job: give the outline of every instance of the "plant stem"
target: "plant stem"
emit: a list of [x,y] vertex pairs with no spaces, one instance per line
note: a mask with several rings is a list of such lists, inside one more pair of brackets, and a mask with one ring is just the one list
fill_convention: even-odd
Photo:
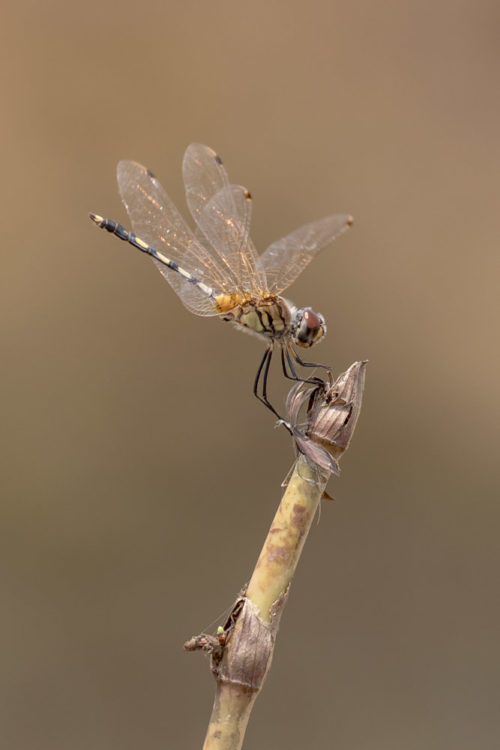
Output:
[[274,518],[247,589],[241,610],[229,635],[222,659],[216,668],[217,692],[203,750],[240,750],[252,708],[271,664],[280,619],[294,572],[328,479],[328,474],[311,465],[300,455]]
[[273,604],[287,592],[317,509],[325,488],[328,476],[316,467],[312,468],[301,454],[295,465],[294,470],[276,513],[247,589],[246,596],[255,604],[264,622],[271,623],[273,614]]

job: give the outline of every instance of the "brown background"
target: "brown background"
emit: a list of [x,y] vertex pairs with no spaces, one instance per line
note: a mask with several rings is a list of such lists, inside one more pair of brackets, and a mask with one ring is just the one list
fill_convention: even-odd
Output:
[[[253,238],[260,249],[302,223],[335,211],[353,212],[354,228],[312,264],[289,293],[298,304],[311,304],[326,315],[330,332],[318,352],[340,372],[356,359],[370,359],[363,412],[340,479],[329,483],[337,502],[325,504],[307,545],[284,618],[272,672],[254,711],[245,748],[492,750],[500,746],[498,416],[499,92],[499,4],[492,1],[374,2],[98,2],[24,2],[8,5],[2,21],[2,266],[1,277],[2,425],[0,746],[9,750],[126,750],[201,747],[214,689],[204,657],[182,653],[184,639],[218,622],[252,569],[293,456],[288,438],[251,396],[251,383],[263,345],[215,321],[192,317],[147,259],[91,226],[86,214],[91,209],[126,222],[113,175],[118,158],[133,158],[153,168],[175,201],[184,208],[180,167],[184,149],[192,140],[208,143],[220,152],[233,180],[249,187],[254,197]],[[278,404],[286,392],[276,371],[272,391]]]

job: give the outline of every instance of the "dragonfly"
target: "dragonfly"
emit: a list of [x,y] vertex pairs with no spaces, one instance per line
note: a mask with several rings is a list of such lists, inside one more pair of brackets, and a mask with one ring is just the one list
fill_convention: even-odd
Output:
[[268,377],[273,352],[279,349],[284,376],[296,381],[317,382],[318,378],[300,378],[295,367],[327,367],[302,360],[295,347],[310,348],[326,335],[325,317],[308,307],[299,308],[281,295],[292,284],[316,255],[352,224],[353,220],[349,214],[335,214],[304,225],[272,244],[259,256],[249,234],[252,209],[251,194],[243,186],[231,184],[220,155],[207,146],[195,143],[188,146],[183,159],[183,176],[187,204],[195,224],[195,232],[190,228],[153,173],[138,163],[126,160],[119,162],[117,168],[118,188],[132,225],[132,232],[117,222],[93,213],[89,215],[95,224],[127,242],[150,257],[188,310],[197,315],[218,317],[265,340],[266,347],[255,377],[253,394],[286,425],[268,398]]

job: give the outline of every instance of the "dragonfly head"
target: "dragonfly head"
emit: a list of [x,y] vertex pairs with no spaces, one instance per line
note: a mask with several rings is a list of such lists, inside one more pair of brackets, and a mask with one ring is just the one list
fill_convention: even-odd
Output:
[[297,310],[292,330],[294,343],[305,348],[309,348],[319,341],[326,333],[326,325],[325,320],[321,314],[316,313],[310,308],[306,308]]

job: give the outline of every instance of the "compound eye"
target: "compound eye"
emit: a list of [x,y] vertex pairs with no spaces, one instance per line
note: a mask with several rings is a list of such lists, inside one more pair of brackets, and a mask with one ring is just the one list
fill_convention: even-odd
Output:
[[325,334],[325,327],[324,320],[321,315],[316,314],[312,309],[308,308],[303,311],[300,323],[296,336],[296,343],[301,346],[305,347],[309,347],[316,343]]
[[303,319],[308,329],[316,329],[320,328],[323,324],[323,319],[310,308],[305,308],[303,315]]

